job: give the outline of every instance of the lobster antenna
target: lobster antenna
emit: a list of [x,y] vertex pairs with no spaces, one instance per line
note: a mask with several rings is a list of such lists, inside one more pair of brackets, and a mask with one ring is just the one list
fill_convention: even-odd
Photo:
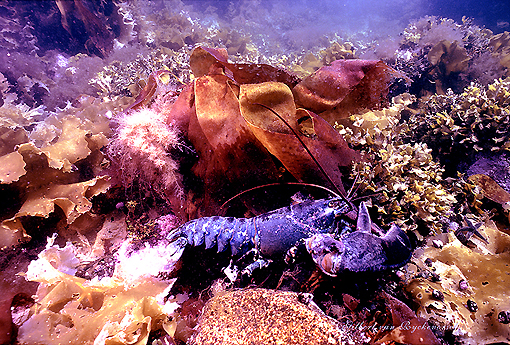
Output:
[[352,195],[357,191],[353,189],[355,188],[355,187],[359,177],[359,175],[358,173],[355,177],[355,178],[352,185],[347,194],[347,198],[351,199]]
[[380,194],[384,192],[385,191],[378,191],[367,195],[358,197],[351,199],[351,201],[355,201],[359,200],[366,199],[373,197]]
[[251,103],[260,106],[270,111],[282,121],[292,132],[296,138],[297,138],[308,154],[310,156],[321,172],[332,186],[333,186],[337,193],[336,194],[346,202],[352,206],[352,204],[347,198],[339,189],[331,179],[317,160],[308,148],[304,142],[298,134],[287,121],[271,108],[263,104],[259,103]]
[[230,202],[240,196],[246,193],[250,192],[254,190],[263,188],[276,185],[297,185],[313,187],[317,188],[322,189],[332,194],[337,197],[342,198],[342,195],[338,194],[330,189],[326,187],[314,184],[298,182],[278,182],[274,183],[266,184],[262,185],[253,187],[236,194],[223,203],[220,207],[222,209]]
[[[359,173],[355,178],[355,179],[352,186],[347,195],[347,198],[352,201],[353,200],[355,199],[351,198],[356,194],[357,194],[359,189],[360,189],[360,185],[366,181],[366,179],[364,176],[362,179],[358,184],[359,177]],[[357,197],[356,199],[358,199]]]

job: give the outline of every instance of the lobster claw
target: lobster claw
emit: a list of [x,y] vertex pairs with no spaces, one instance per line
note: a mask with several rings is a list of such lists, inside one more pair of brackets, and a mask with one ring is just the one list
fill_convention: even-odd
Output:
[[366,207],[363,202],[359,209],[357,230],[343,236],[338,240],[334,238],[331,234],[316,234],[304,241],[306,247],[315,262],[324,273],[331,276],[335,276],[345,271],[357,272],[376,271],[381,271],[400,267],[406,264],[409,260],[412,254],[412,249],[409,239],[403,230],[395,224],[392,224],[389,231],[384,235],[380,237],[375,235],[370,232],[371,223]]

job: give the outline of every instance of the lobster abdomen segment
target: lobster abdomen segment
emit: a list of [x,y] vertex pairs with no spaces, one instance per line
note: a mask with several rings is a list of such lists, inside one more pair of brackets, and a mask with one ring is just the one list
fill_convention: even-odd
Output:
[[252,219],[229,217],[212,216],[208,217],[199,218],[186,223],[178,228],[176,232],[170,234],[169,241],[176,236],[185,237],[189,246],[199,246],[205,243],[206,250],[217,245],[217,251],[222,252],[230,248],[233,255],[243,254],[256,246],[256,229],[254,228]]

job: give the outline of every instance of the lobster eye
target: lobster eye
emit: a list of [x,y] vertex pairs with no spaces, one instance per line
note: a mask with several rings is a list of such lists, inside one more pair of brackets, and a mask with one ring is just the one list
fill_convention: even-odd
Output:
[[337,199],[329,201],[328,205],[329,207],[337,209],[340,208],[341,204],[341,201]]
[[340,216],[350,211],[350,206],[344,200],[340,199],[333,199],[328,201],[328,207],[329,207],[334,210],[333,211],[336,217]]

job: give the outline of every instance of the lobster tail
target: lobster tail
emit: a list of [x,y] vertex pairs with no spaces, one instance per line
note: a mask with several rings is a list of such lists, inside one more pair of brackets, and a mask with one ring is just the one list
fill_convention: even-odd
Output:
[[208,249],[217,245],[217,251],[222,252],[229,248],[231,249],[232,255],[241,255],[255,247],[256,230],[248,219],[242,218],[212,216],[214,217],[205,217],[193,220],[179,227],[168,235],[167,239],[172,242],[179,238],[184,238],[189,246],[199,246],[205,244],[205,248]]
[[257,248],[257,236],[255,227],[249,219],[241,218],[237,220],[236,228],[237,230],[232,237],[231,242],[231,251],[233,255],[243,254],[247,252],[253,248]]

